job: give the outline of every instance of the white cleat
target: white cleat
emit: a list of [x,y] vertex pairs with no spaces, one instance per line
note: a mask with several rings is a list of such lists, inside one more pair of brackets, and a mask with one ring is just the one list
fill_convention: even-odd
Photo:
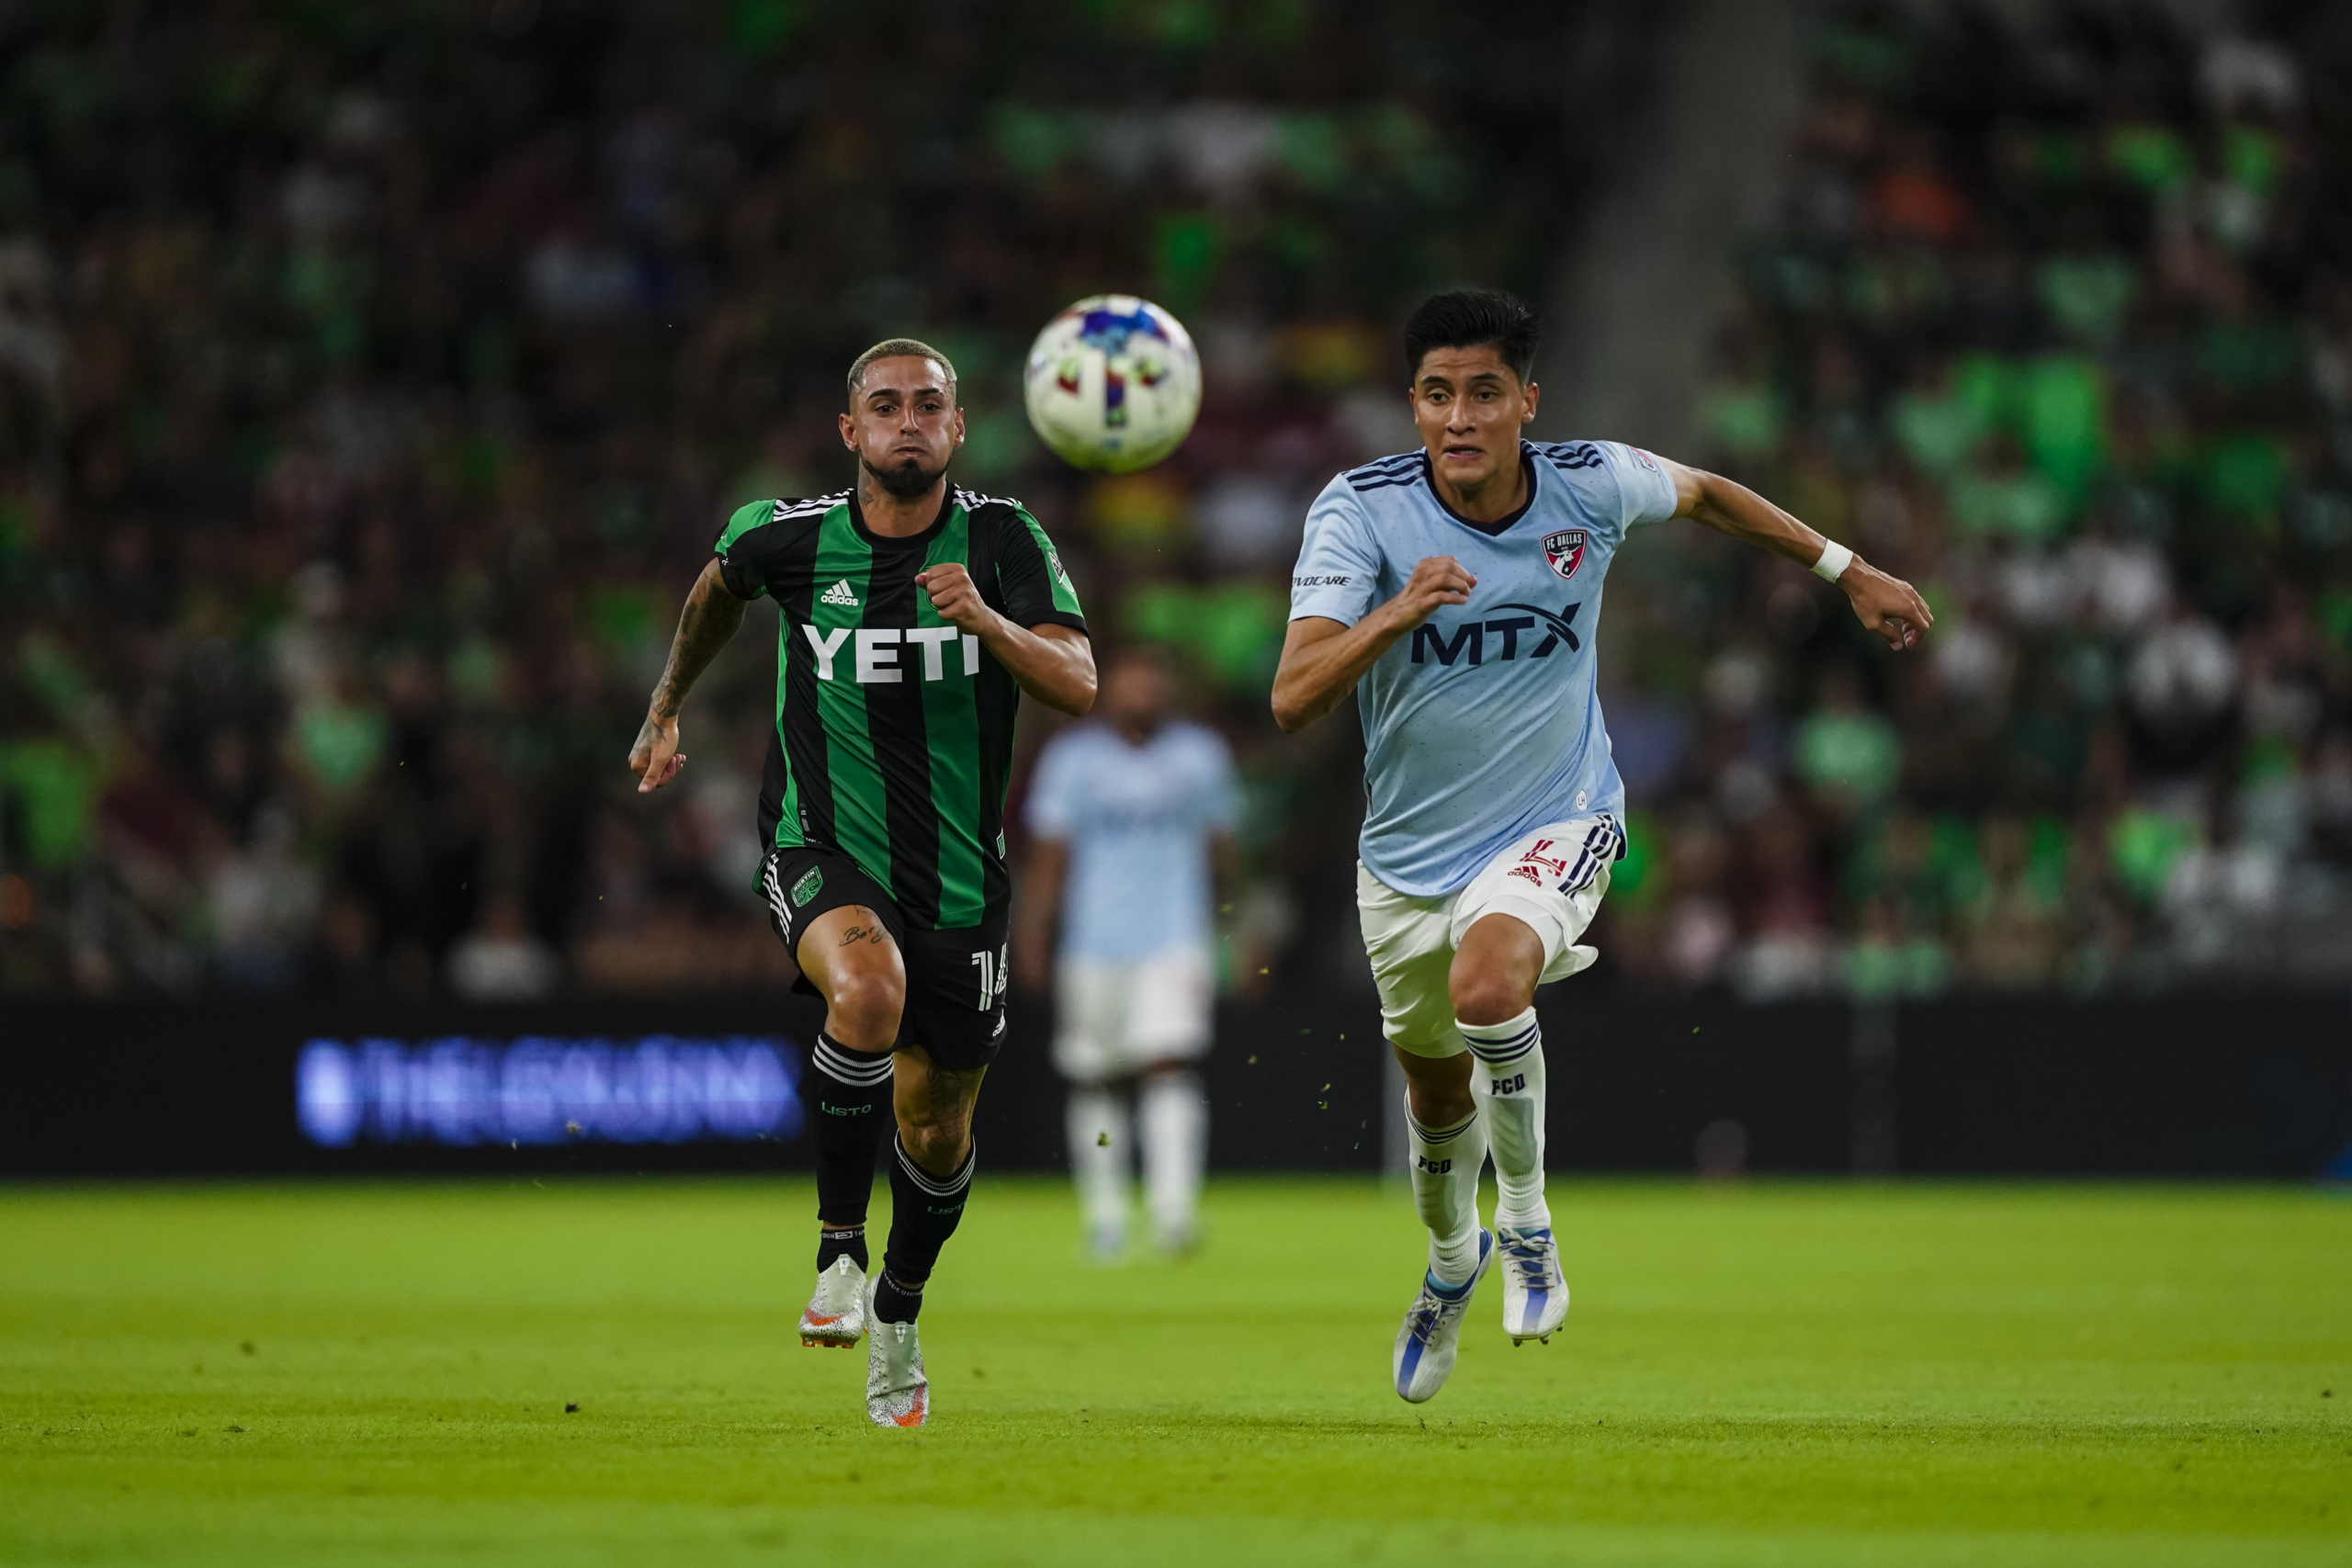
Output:
[[1546,1342],[1563,1323],[1570,1300],[1560,1267],[1555,1237],[1549,1228],[1517,1228],[1498,1224],[1497,1238],[1504,1273],[1503,1325],[1515,1346],[1532,1338]]
[[1456,1286],[1444,1286],[1426,1272],[1418,1298],[1406,1315],[1396,1342],[1393,1363],[1396,1389],[1400,1397],[1411,1403],[1424,1403],[1441,1390],[1455,1362],[1460,1327],[1476,1286],[1492,1265],[1497,1250],[1495,1235],[1480,1228],[1478,1262],[1471,1279]]
[[820,1273],[815,1289],[799,1322],[800,1341],[805,1347],[853,1348],[865,1330],[868,1316],[865,1293],[866,1275],[846,1253]]
[[918,1427],[926,1424],[928,1413],[928,1385],[922,1364],[917,1324],[884,1323],[872,1315],[872,1292],[869,1287],[865,1308],[871,1329],[868,1340],[869,1359],[866,1387],[866,1407],[872,1423],[882,1427]]

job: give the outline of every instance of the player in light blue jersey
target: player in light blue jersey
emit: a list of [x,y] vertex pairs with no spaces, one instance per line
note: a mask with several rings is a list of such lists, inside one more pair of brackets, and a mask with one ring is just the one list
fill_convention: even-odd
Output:
[[[1534,988],[1587,968],[1598,954],[1580,943],[1623,848],[1623,795],[1596,689],[1595,633],[1608,566],[1634,526],[1684,516],[1806,565],[1845,591],[1859,619],[1897,650],[1914,646],[1933,622],[1920,595],[1738,483],[1611,441],[1532,444],[1521,436],[1540,399],[1531,375],[1541,329],[1533,311],[1509,294],[1468,289],[1426,300],[1404,331],[1410,404],[1424,446],[1337,477],[1311,506],[1294,581],[1291,621],[1272,697],[1275,719],[1288,732],[1315,722],[1356,690],[1366,741],[1367,814],[1360,842],[1359,908],[1387,1035],[1407,1078],[1416,1206],[1431,1236],[1427,1271],[1396,1342],[1393,1369],[1398,1393],[1415,1403],[1434,1395],[1452,1369],[1470,1293],[1499,1253],[1505,1270],[1504,1327],[1515,1343],[1550,1337],[1568,1302],[1544,1193],[1544,1066]],[[1492,1233],[1477,1224],[1478,1176],[1491,1152],[1499,1194]]]
[[[1164,1251],[1182,1251],[1194,1241],[1208,1123],[1197,1066],[1212,1042],[1212,881],[1232,859],[1236,791],[1229,750],[1215,731],[1171,716],[1170,671],[1155,650],[1133,649],[1111,662],[1102,683],[1102,719],[1062,730],[1042,752],[1025,813],[1034,841],[1016,924],[1016,959],[1027,982],[1040,982],[1057,912],[1060,915],[1055,1064],[1071,1086],[1066,1127],[1091,1250],[1107,1261],[1125,1247],[1130,1146],[1139,1147],[1154,1239]],[[1130,1136],[1129,1100],[1142,1136]]]

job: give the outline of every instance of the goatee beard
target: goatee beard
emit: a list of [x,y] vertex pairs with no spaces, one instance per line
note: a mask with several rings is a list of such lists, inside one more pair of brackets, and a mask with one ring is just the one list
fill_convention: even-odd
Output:
[[861,457],[861,466],[890,497],[903,501],[919,497],[936,484],[946,470],[946,463],[927,470],[917,463],[910,462],[886,470]]

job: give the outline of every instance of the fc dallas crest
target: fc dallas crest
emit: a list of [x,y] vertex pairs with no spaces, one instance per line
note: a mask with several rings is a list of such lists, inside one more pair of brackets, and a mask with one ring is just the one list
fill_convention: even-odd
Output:
[[1576,529],[1554,533],[1544,536],[1543,545],[1549,564],[1557,576],[1564,580],[1571,578],[1580,565],[1587,543],[1586,530]]

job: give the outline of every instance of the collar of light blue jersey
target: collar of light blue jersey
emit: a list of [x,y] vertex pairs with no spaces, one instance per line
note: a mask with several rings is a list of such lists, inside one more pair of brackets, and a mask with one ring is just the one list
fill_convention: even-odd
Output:
[[1432,468],[1425,449],[1422,455],[1422,478],[1431,498],[1450,519],[1488,537],[1498,537],[1521,519],[1535,502],[1540,477],[1540,467],[1534,462],[1532,446],[1522,438],[1521,448],[1522,473],[1526,485],[1526,496],[1521,505],[1501,518],[1490,523],[1482,523],[1463,516],[1447,504],[1435,484]]

